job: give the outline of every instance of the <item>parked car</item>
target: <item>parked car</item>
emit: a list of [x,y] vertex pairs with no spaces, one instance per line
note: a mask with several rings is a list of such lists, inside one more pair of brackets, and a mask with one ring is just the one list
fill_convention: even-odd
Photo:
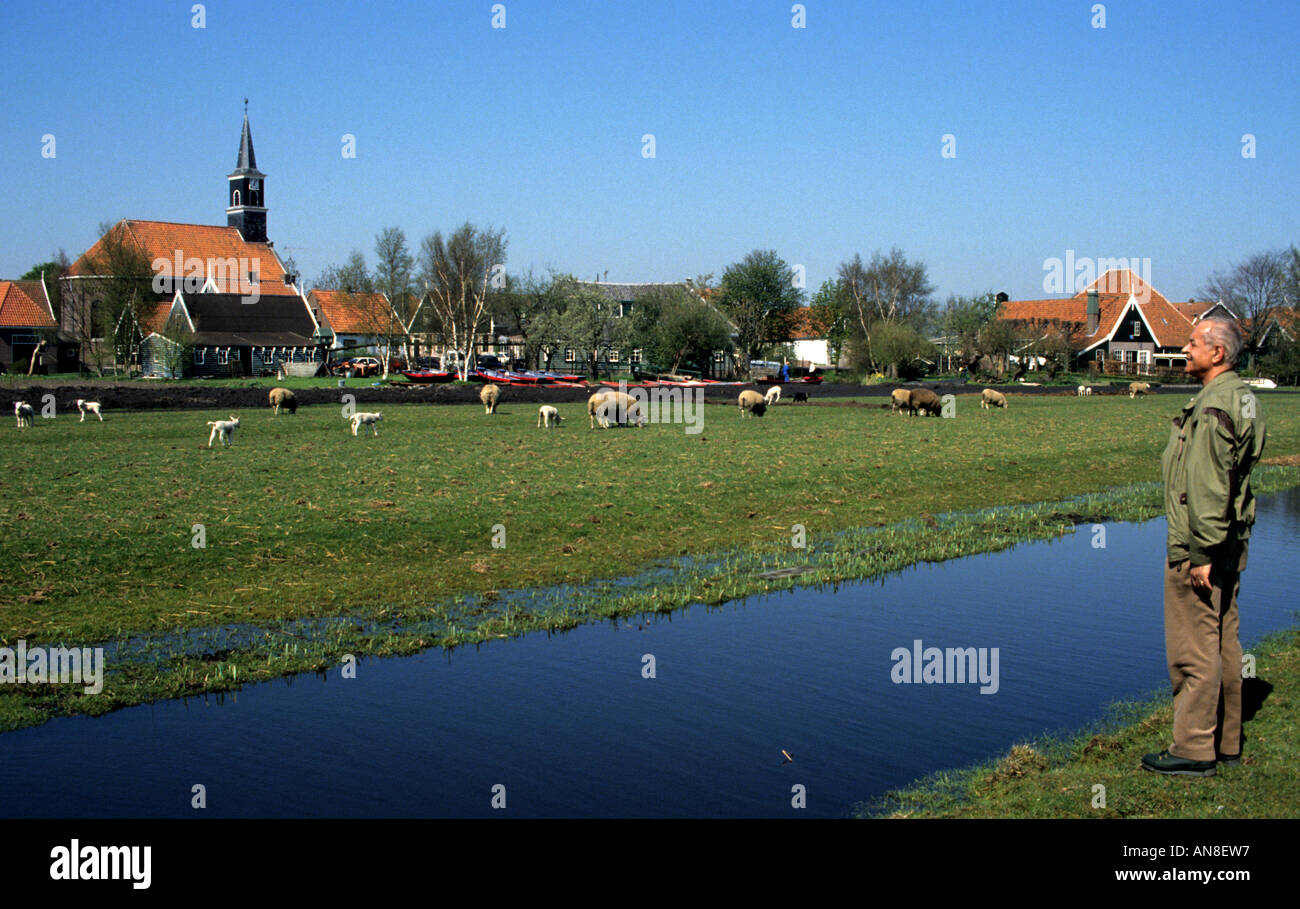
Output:
[[406,361],[399,358],[394,357],[390,359],[389,372],[399,372],[408,368]]
[[334,375],[365,377],[379,375],[381,371],[381,363],[376,357],[352,357],[339,361],[331,367]]
[[505,364],[497,356],[489,354],[479,354],[475,356],[475,368],[485,370],[502,370],[506,368]]

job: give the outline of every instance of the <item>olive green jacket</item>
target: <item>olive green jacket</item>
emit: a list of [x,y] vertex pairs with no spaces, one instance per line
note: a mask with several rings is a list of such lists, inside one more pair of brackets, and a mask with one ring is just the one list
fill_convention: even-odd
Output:
[[1210,564],[1230,569],[1244,569],[1247,544],[1255,517],[1255,504],[1249,481],[1250,472],[1261,456],[1265,441],[1265,425],[1256,394],[1230,369],[1207,383],[1174,420],[1169,442],[1162,458],[1166,516],[1168,525],[1167,554],[1170,565],[1189,559],[1193,566]]

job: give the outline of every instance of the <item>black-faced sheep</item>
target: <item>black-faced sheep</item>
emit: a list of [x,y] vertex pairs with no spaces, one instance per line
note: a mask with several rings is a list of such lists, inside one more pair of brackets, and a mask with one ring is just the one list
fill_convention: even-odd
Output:
[[916,388],[910,390],[908,407],[910,415],[915,415],[919,412],[935,416],[941,416],[942,406],[939,396],[932,389]]
[[269,394],[269,403],[272,408],[275,415],[279,414],[281,408],[285,408],[292,414],[296,414],[297,406],[295,394],[289,389],[281,387],[277,387],[272,389]]
[[794,393],[793,402],[796,403],[808,403],[809,398],[807,393],[802,391]]
[[740,393],[738,403],[741,417],[752,416],[763,416],[767,407],[767,403],[763,396],[753,390],[745,390]]
[[491,384],[486,384],[480,392],[480,399],[484,406],[486,414],[494,414],[500,397],[500,390],[498,386]]
[[981,408],[986,409],[993,407],[1007,408],[1008,402],[1005,395],[991,388],[986,388],[982,391],[981,400]]

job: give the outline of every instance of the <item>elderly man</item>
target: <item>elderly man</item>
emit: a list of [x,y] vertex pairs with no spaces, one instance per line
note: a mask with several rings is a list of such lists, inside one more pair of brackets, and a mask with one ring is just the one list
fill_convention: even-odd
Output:
[[[1167,656],[1174,697],[1173,743],[1167,750],[1143,757],[1142,768],[1164,774],[1214,776],[1217,762],[1239,764],[1241,748],[1241,648],[1238,637],[1237,596],[1240,572],[1246,568],[1247,545],[1256,510],[1248,478],[1265,445],[1265,425],[1253,392],[1232,369],[1243,345],[1240,330],[1232,319],[1211,317],[1197,323],[1183,352],[1187,355],[1186,372],[1201,382],[1201,389],[1175,420],[1162,461],[1168,528],[1164,599]],[[1217,752],[1215,738],[1220,694],[1223,702],[1223,720]]]

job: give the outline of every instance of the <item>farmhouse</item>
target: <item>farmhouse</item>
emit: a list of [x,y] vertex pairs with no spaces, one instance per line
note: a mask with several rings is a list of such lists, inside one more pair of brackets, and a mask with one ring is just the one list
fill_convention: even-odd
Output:
[[379,354],[385,347],[392,348],[406,347],[407,333],[404,321],[383,293],[354,293],[338,290],[314,289],[307,294],[307,303],[321,336],[331,348],[336,350],[365,348]]
[[299,364],[308,375],[323,361],[323,339],[302,298],[296,295],[261,296],[255,304],[248,304],[242,294],[210,293],[189,294],[178,291],[170,305],[153,304],[138,320],[140,363],[143,375],[163,377],[219,377],[269,375],[290,364]]
[[5,371],[26,373],[31,358],[40,350],[35,372],[48,371],[56,362],[58,347],[55,338],[57,324],[47,290],[42,280],[0,281],[0,365]]
[[1026,335],[1039,335],[1058,330],[1070,338],[1078,368],[1094,368],[1102,372],[1138,373],[1149,374],[1156,368],[1181,368],[1187,358],[1181,349],[1189,339],[1194,322],[1223,305],[1189,302],[1173,304],[1131,270],[1109,270],[1073,297],[1062,299],[1003,301],[996,318],[1016,323]]

